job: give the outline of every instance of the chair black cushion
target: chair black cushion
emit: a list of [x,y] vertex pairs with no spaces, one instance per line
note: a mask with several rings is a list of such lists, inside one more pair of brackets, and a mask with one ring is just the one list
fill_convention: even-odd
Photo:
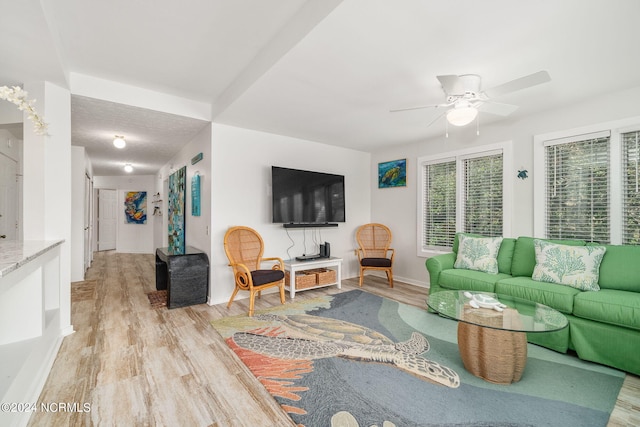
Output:
[[392,263],[390,259],[384,258],[363,258],[361,261],[361,265],[367,267],[391,267]]
[[280,270],[257,270],[251,272],[252,277],[254,286],[257,286],[281,280],[284,278],[284,272]]

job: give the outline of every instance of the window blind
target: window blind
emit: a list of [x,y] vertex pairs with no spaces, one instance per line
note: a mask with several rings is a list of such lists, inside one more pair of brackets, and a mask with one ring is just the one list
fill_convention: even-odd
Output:
[[639,245],[640,241],[640,173],[639,169],[640,153],[640,131],[635,131],[622,134],[622,188],[623,192],[622,201],[622,244]]
[[609,184],[610,173],[609,168],[609,136],[600,136],[583,140],[545,146],[546,172],[546,237],[557,239],[575,238],[592,242],[609,243],[610,239]]
[[503,232],[503,157],[501,153],[492,155],[467,159],[463,160],[464,175],[463,198],[463,231],[471,233],[475,233],[487,236],[501,236]]
[[424,202],[423,210],[424,214],[423,218],[424,222],[423,227],[424,232],[423,239],[423,246],[439,249],[449,248],[453,245],[456,229],[456,160],[439,163],[427,164],[423,166],[424,170],[423,176],[425,181],[423,186],[425,193],[423,198]]

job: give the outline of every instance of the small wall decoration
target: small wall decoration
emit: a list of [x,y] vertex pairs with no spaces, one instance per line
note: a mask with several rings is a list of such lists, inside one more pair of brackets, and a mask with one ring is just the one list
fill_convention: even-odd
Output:
[[521,170],[518,170],[517,178],[518,176],[518,178],[523,180],[528,178],[528,172],[526,169],[522,168]]
[[192,178],[191,185],[192,205],[191,203],[192,209],[192,216],[200,216],[201,212],[200,193],[200,176],[197,172]]
[[199,153],[191,159],[191,164],[193,165],[197,163],[203,159],[203,152]]
[[168,177],[169,179],[168,210],[168,246],[169,251],[175,254],[183,254],[185,250],[185,202],[186,180],[186,165]]
[[125,224],[146,224],[147,216],[147,191],[131,191],[125,193],[125,198],[124,202],[125,208]]
[[397,160],[384,162],[378,164],[378,188],[402,187],[406,186],[406,159],[401,159]]

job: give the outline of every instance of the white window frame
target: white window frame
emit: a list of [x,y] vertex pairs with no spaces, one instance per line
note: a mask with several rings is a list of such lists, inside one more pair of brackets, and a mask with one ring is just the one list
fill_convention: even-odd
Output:
[[512,140],[498,143],[479,146],[466,149],[419,157],[417,161],[416,173],[417,191],[417,256],[425,258],[446,252],[433,247],[427,247],[422,244],[424,233],[424,214],[423,210],[425,190],[424,165],[456,160],[456,232],[463,231],[463,215],[462,210],[464,193],[462,189],[464,185],[464,169],[461,163],[467,159],[502,153],[503,165],[503,236],[511,236],[511,207],[513,198],[512,181],[510,173],[513,169]]
[[534,237],[546,238],[546,187],[545,183],[547,174],[545,158],[545,146],[564,142],[584,140],[603,132],[610,133],[610,199],[610,244],[621,244],[622,238],[622,142],[621,134],[640,130],[640,117],[625,119],[549,133],[534,135],[534,169],[533,173],[534,193]]

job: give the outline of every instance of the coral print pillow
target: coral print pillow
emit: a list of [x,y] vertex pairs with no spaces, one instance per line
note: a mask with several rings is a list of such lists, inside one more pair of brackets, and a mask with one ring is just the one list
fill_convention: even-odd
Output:
[[557,244],[534,239],[536,262],[532,279],[538,281],[567,285],[583,291],[598,291],[600,288],[598,284],[600,264],[606,251],[604,246],[572,246]]
[[498,274],[497,256],[503,237],[474,237],[461,234],[458,236],[459,244],[457,257],[453,268],[477,270],[493,274]]

